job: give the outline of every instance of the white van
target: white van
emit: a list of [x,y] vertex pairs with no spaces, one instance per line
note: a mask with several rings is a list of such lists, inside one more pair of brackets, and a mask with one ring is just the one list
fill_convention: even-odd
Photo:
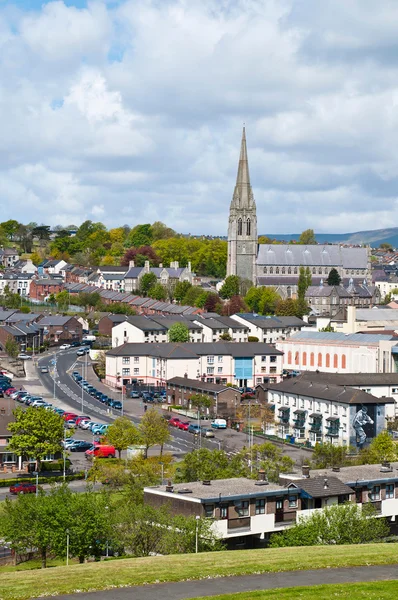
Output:
[[225,419],[216,419],[211,423],[211,427],[215,429],[224,429],[227,427],[227,423]]

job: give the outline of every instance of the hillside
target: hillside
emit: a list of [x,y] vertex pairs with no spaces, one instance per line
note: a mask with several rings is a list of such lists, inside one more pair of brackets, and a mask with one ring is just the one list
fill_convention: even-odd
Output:
[[[371,245],[373,247],[377,247],[382,243],[389,243],[394,247],[398,247],[398,227],[393,227],[393,228],[355,232],[351,233],[334,234],[322,233],[317,233],[316,236],[318,243],[346,243]],[[266,234],[262,234],[272,239],[289,241],[292,240],[298,240],[301,234]]]

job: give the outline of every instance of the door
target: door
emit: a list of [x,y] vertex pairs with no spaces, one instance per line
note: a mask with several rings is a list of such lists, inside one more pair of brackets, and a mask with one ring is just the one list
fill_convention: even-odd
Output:
[[278,498],[276,499],[275,518],[275,522],[282,522],[283,520],[283,498]]

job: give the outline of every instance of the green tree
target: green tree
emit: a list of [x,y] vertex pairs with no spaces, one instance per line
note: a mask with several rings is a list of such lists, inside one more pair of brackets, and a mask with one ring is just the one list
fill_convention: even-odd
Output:
[[327,284],[330,286],[339,286],[341,282],[341,278],[338,272],[335,268],[332,268],[329,273],[327,280]]
[[189,403],[198,410],[199,413],[203,412],[203,409],[208,409],[212,407],[213,403],[209,396],[202,394],[196,393],[198,394],[192,394],[189,398]]
[[9,336],[6,341],[5,346],[5,350],[7,354],[10,358],[15,359],[17,358],[19,351],[19,347],[14,337]]
[[380,249],[389,251],[393,251],[393,246],[389,243],[383,242],[385,243],[380,244]]
[[58,308],[60,311],[64,311],[68,310],[69,304],[69,296],[70,298],[68,291],[64,290],[57,293],[55,297]]
[[9,240],[12,241],[20,226],[20,225],[17,220],[10,219],[10,220],[0,223],[0,226]]
[[252,312],[256,313],[260,313],[260,303],[262,295],[263,289],[270,289],[266,288],[256,287],[252,286],[248,291],[245,297],[245,301],[247,305],[248,305]]
[[148,296],[151,298],[156,299],[160,301],[165,301],[167,297],[167,293],[165,287],[160,283],[156,283],[155,285],[151,287],[148,291]]
[[181,303],[190,289],[192,288],[192,284],[190,282],[186,281],[178,281],[176,284],[174,291],[174,297],[177,302],[181,304]]
[[276,309],[277,305],[281,300],[281,298],[277,291],[275,287],[267,287],[261,288],[262,290],[260,299],[259,304],[259,310],[258,312],[262,315],[271,315],[275,314]]
[[140,439],[142,440],[142,444],[145,448],[144,453],[145,458],[147,458],[149,448],[154,446],[159,445],[161,449],[160,453],[162,454],[164,444],[169,441],[171,437],[170,434],[167,422],[162,417],[156,409],[150,408],[144,415],[139,426]]
[[148,272],[143,275],[140,281],[140,285],[139,287],[141,295],[146,296],[151,288],[156,285],[157,281],[157,279],[156,275],[152,272]]
[[309,268],[306,269],[304,266],[300,266],[299,272],[298,287],[298,299],[304,302],[305,295],[308,288],[311,284],[312,278]]
[[196,303],[198,299],[203,293],[203,289],[197,286],[191,286],[188,290],[182,301],[183,306],[184,305],[191,306],[196,306]]
[[321,444],[316,444],[314,450],[312,457],[312,462],[313,468],[319,469],[337,467],[341,467],[349,464],[348,457],[349,452],[353,450],[353,449],[349,447],[337,446],[331,443],[323,443]]
[[229,299],[234,296],[238,296],[240,292],[240,278],[235,275],[229,275],[225,280],[223,285],[220,290],[219,294],[220,294],[221,298],[225,299]]
[[389,432],[385,430],[373,438],[368,448],[362,449],[359,457],[361,462],[368,464],[376,464],[386,461],[390,462],[398,460],[398,448],[397,444],[393,439]]
[[189,342],[190,337],[189,332],[188,326],[181,322],[176,322],[169,328],[168,335],[168,341],[172,343],[184,343]]
[[176,471],[176,481],[181,482],[192,482],[210,478],[215,480],[220,479],[239,477],[245,477],[248,473],[247,465],[243,456],[239,454],[229,457],[225,451],[221,450],[211,450],[207,448],[202,448],[185,454],[183,458],[178,464]]
[[305,302],[289,298],[287,299],[278,301],[275,312],[276,316],[296,316],[301,319],[305,313],[306,314],[308,308]]
[[304,231],[303,231],[300,236],[298,242],[298,244],[306,245],[310,245],[317,244],[316,238],[313,229],[308,229]]
[[349,504],[336,505],[325,507],[322,511],[313,513],[309,517],[301,519],[297,524],[280,534],[272,534],[270,542],[270,547],[303,546],[326,545],[345,545],[371,543],[379,542],[388,535],[389,529],[385,519],[376,517],[373,507],[369,505],[363,505],[362,509],[357,504]]
[[126,247],[131,247],[150,246],[152,242],[153,238],[152,228],[150,224],[142,224],[134,227],[130,232],[125,243]]
[[8,448],[18,456],[23,456],[35,459],[36,463],[36,470],[40,472],[42,459],[49,454],[54,454],[62,450],[61,442],[64,436],[64,422],[59,414],[40,408],[29,407],[25,410],[18,408],[14,411],[15,421],[8,424],[8,428],[12,435]]
[[153,241],[168,239],[176,236],[176,232],[174,230],[167,226],[163,223],[159,221],[155,221],[151,226],[152,236]]
[[140,443],[140,437],[138,429],[131,421],[128,417],[124,416],[122,417],[118,417],[110,426],[106,434],[107,441],[116,448],[119,454],[119,459],[121,456],[121,452],[131,446]]

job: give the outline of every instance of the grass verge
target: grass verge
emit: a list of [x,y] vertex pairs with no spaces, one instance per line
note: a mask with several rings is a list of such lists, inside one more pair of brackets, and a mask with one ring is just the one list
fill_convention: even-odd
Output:
[[396,544],[368,544],[370,545],[323,547],[288,548],[210,553],[130,559],[50,568],[45,571],[37,570],[8,572],[1,577],[1,600],[25,600],[45,595],[67,594],[79,591],[92,591],[124,586],[197,579],[268,572],[374,565],[396,564],[398,560]]
[[269,590],[254,592],[246,592],[240,593],[197,598],[192,600],[290,600],[294,597],[295,600],[320,600],[341,599],[360,600],[364,599],[369,600],[395,600],[397,593],[397,585],[398,581],[389,581],[385,582],[375,582],[355,584],[337,584]]

